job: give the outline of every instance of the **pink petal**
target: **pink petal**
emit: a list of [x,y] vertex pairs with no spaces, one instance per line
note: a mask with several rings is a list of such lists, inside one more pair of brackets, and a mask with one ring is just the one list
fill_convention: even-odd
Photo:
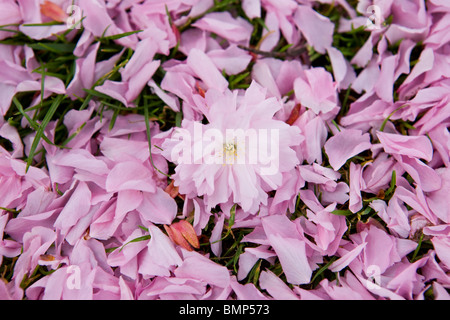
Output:
[[398,155],[394,155],[394,157],[400,164],[410,175],[414,181],[418,183],[423,191],[428,192],[436,191],[440,188],[442,183],[441,179],[434,169],[425,164],[421,161],[415,158],[411,158],[407,156]]
[[409,157],[413,157],[423,159],[430,162],[433,157],[433,147],[430,140],[425,136],[406,136],[398,134],[387,133],[381,132],[377,132],[377,135],[384,149],[387,153],[404,155]]
[[306,255],[306,251],[305,242],[298,237],[294,237],[298,232],[291,233],[286,229],[280,231],[277,227],[281,223],[285,225],[291,226],[290,229],[295,229],[295,226],[284,216],[276,215],[264,218],[262,223],[270,244],[274,249],[279,259],[288,282],[292,284],[302,284],[309,283],[311,279],[312,271]]
[[263,271],[260,275],[259,281],[260,287],[268,292],[274,299],[281,300],[299,300],[299,297],[295,295],[295,293],[278,277],[270,271]]
[[365,247],[368,243],[366,242],[360,244],[340,257],[340,258],[335,261],[329,266],[329,270],[333,272],[338,272],[340,271],[350,264],[361,252]]
[[187,59],[187,64],[198,76],[206,85],[209,88],[215,88],[221,91],[225,90],[228,86],[228,82],[226,80],[215,66],[209,57],[203,52],[197,49],[192,49]]
[[260,0],[243,0],[242,3],[242,8],[248,18],[253,19],[261,16],[261,4]]
[[116,192],[122,190],[136,190],[148,192],[155,192],[156,188],[153,182],[152,175],[149,169],[142,164],[136,161],[125,161],[117,164],[109,173],[106,182],[106,192]]
[[220,36],[233,42],[248,42],[251,36],[252,28],[251,24],[239,16],[237,19],[233,18],[229,12],[225,11],[226,12],[213,12],[208,14],[191,25],[205,31],[212,32]]
[[197,253],[193,252],[193,254],[185,258],[181,265],[173,273],[178,277],[198,280],[206,282],[208,284],[217,286],[222,288],[226,288],[230,283],[230,275],[228,270],[224,267]]
[[355,129],[348,129],[337,133],[337,134],[332,137],[325,143],[324,147],[327,154],[329,158],[330,163],[334,170],[338,170],[345,164],[347,160],[356,155],[366,150],[371,148],[370,137],[368,133],[363,134],[362,131]]
[[83,182],[80,182],[73,193],[69,200],[59,215],[54,224],[55,228],[59,229],[63,234],[67,234],[70,228],[76,225],[80,219],[84,217],[89,211],[91,207],[91,192],[87,184]]
[[168,268],[172,266],[177,266],[181,265],[183,261],[180,256],[175,249],[171,241],[159,228],[152,224],[149,226],[149,230],[151,238],[148,244],[148,252],[151,258],[153,257],[155,263],[163,267]]
[[349,206],[349,210],[354,213],[355,213],[362,209],[363,204],[362,203],[361,193],[362,183],[362,179],[361,174],[362,170],[361,165],[352,163],[350,165],[350,179]]
[[219,70],[225,70],[226,74],[231,75],[239,74],[245,70],[253,57],[244,50],[239,48],[235,45],[231,45],[224,50],[210,50],[207,54],[212,61]]
[[327,17],[323,16],[308,6],[300,5],[295,12],[294,17],[294,21],[295,23],[306,39],[309,45],[311,45],[316,51],[320,53],[325,54],[326,50],[331,47],[333,39],[334,25]]
[[156,188],[155,192],[145,192],[143,195],[143,199],[141,204],[137,209],[145,220],[149,221],[156,224],[171,224],[175,217],[177,213],[177,205],[174,199],[168,194],[160,188]]

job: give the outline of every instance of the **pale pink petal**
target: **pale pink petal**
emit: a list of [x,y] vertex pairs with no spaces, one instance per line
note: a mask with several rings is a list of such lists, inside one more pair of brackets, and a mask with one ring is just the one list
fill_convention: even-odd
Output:
[[260,287],[268,292],[274,299],[281,300],[299,300],[299,298],[282,280],[270,271],[263,271],[260,275],[259,281]]
[[143,195],[143,199],[139,207],[137,207],[137,211],[140,212],[141,216],[146,220],[156,224],[171,224],[175,217],[177,213],[177,205],[174,199],[170,195],[160,188],[156,188],[155,192],[145,192]]
[[[294,284],[302,284],[309,283],[312,274],[312,270],[309,264],[306,254],[305,242],[298,237],[296,237],[296,233],[290,233],[285,230],[279,230],[276,226],[280,224],[280,221],[284,221],[285,224],[293,224],[286,217],[281,215],[279,216],[272,216],[263,219],[263,226],[270,244],[274,249],[279,259],[288,282]],[[296,228],[292,225],[294,229]]]
[[396,55],[383,59],[381,66],[381,71],[379,75],[377,83],[375,85],[375,90],[378,96],[384,101],[389,102],[393,102],[393,96],[394,76],[397,59]]
[[337,82],[340,89],[346,89],[349,85],[353,83],[356,78],[356,74],[353,68],[349,62],[345,58],[341,52],[337,49],[333,47],[329,47],[331,48],[327,48],[327,52],[330,58],[333,69],[333,72],[336,83]]
[[209,57],[203,52],[197,49],[192,49],[187,59],[187,64],[198,76],[206,85],[209,88],[215,88],[222,91],[228,87],[228,83],[226,80],[215,66]]
[[219,70],[225,70],[226,74],[231,75],[239,74],[245,70],[249,64],[253,57],[244,50],[239,48],[235,45],[231,45],[224,50],[212,50],[207,53],[208,56]]
[[91,192],[87,184],[83,182],[80,182],[74,191],[72,195],[67,203],[59,215],[55,222],[55,228],[59,229],[63,234],[67,234],[70,228],[76,225],[80,219],[86,215],[89,211],[91,207]]
[[377,132],[377,135],[385,151],[385,152],[393,154],[393,153],[423,159],[427,161],[431,161],[433,154],[433,147],[430,140],[425,136],[408,136],[397,134],[393,134],[381,132]]
[[329,270],[333,272],[338,272],[340,271],[347,266],[360,254],[367,244],[366,242],[360,244],[340,257],[340,258],[335,261],[329,266]]
[[177,252],[172,242],[159,228],[152,224],[149,226],[149,230],[151,238],[148,244],[148,251],[149,255],[153,258],[155,263],[163,267],[168,268],[172,266],[177,266],[181,265],[183,261],[180,256]]
[[362,179],[361,174],[362,170],[361,165],[352,163],[350,165],[350,179],[349,202],[349,210],[354,213],[355,213],[362,209],[363,204],[362,203],[361,191],[362,183]]
[[208,14],[191,25],[193,26],[206,31],[212,32],[220,36],[233,42],[248,42],[251,36],[252,28],[251,24],[242,18],[241,17],[233,18],[229,12],[225,11],[226,12],[213,12]]
[[261,16],[261,4],[260,0],[243,0],[242,3],[242,8],[247,16],[247,17],[251,19],[258,18]]
[[413,180],[419,184],[422,190],[426,192],[430,192],[438,190],[441,186],[442,182],[440,176],[436,172],[436,171],[421,161],[415,158],[411,158],[407,156],[398,155],[394,155],[394,157],[400,164],[409,174],[413,179]]
[[148,168],[142,164],[136,161],[127,161],[116,164],[109,173],[106,182],[106,190],[109,192],[116,192],[122,190],[137,190],[149,192],[155,192],[156,190],[154,183],[152,181],[152,174]]
[[442,237],[436,236],[431,239],[431,243],[432,242],[437,255],[444,265],[448,268],[449,268],[450,264],[450,252],[449,250],[450,246],[450,242],[448,238],[449,237]]
[[174,272],[177,277],[193,279],[203,281],[208,284],[217,286],[222,288],[226,288],[230,283],[231,281],[229,272],[226,268],[195,252],[193,254],[185,258],[182,263]]
[[300,5],[295,12],[294,17],[294,21],[297,26],[310,45],[318,52],[324,54],[327,49],[331,47],[333,39],[334,25],[327,17],[323,16],[316,11],[311,8],[307,6]]
[[220,256],[222,252],[222,234],[224,223],[225,215],[221,214],[217,219],[214,227],[211,233],[210,239],[209,240],[211,244],[211,249],[213,253],[217,256]]
[[363,134],[363,132],[359,130],[355,129],[348,129],[337,133],[337,134],[332,137],[325,143],[324,147],[329,159],[330,163],[334,170],[338,170],[345,164],[347,160],[356,155],[370,148],[371,148],[370,137],[368,133]]

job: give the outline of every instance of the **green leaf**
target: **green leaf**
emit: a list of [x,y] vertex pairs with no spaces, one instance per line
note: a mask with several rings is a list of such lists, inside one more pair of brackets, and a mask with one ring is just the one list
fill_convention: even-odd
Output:
[[177,127],[181,127],[182,117],[182,115],[183,117],[182,112],[177,112],[176,115],[175,122],[175,126]]
[[410,261],[412,264],[416,259],[417,255],[421,247],[424,236],[423,232],[421,235],[417,246]]
[[246,78],[250,75],[250,72],[245,72],[245,73],[238,75],[234,78],[231,80],[229,85],[231,89],[235,88],[236,85],[240,82]]
[[26,27],[31,27],[46,26],[63,25],[65,24],[58,21],[49,21],[51,22],[40,23],[36,23],[24,24],[21,26]]
[[0,31],[7,32],[20,33],[20,31],[12,29],[4,28],[5,27],[0,27]]
[[[13,97],[13,102],[19,111],[19,112],[22,116],[26,118],[33,130],[34,129],[36,132],[39,128],[39,124],[29,117],[27,113],[24,111],[23,107],[16,97]],[[45,142],[51,145],[56,145],[51,141],[44,135],[43,134],[42,138]],[[27,111],[30,111],[30,109],[27,109]]]
[[331,212],[332,214],[336,215],[345,216],[349,216],[354,214],[349,210],[335,210]]
[[406,107],[408,105],[403,105],[393,111],[383,122],[381,126],[379,131],[383,132],[384,129],[387,123],[394,114],[401,109]]
[[144,99],[145,103],[144,114],[146,126],[146,130],[148,142],[149,150],[149,155],[150,161],[154,169],[165,176],[169,177],[170,179],[170,175],[166,174],[156,167],[153,161],[152,153],[151,148],[152,145],[151,140],[151,133],[150,128],[149,115],[148,108],[147,99]]
[[25,44],[29,47],[36,50],[41,50],[48,51],[60,54],[68,53],[72,54],[76,46],[76,44],[72,43],[50,43],[39,42],[35,43],[31,43]]
[[278,51],[281,53],[287,51],[291,46],[292,48],[293,44],[288,44],[284,46]]
[[115,99],[103,93],[97,91],[93,89],[82,89],[85,91],[90,95],[105,99]]
[[236,212],[237,204],[234,204],[230,210],[230,217],[228,223],[228,229],[231,230],[231,229],[234,224],[235,220],[235,216]]
[[65,97],[64,95],[59,95],[54,100],[48,111],[45,116],[36,133],[36,135],[31,146],[27,160],[26,172],[27,172],[33,160],[36,150],[41,138],[43,137],[45,128],[49,123],[56,111],[59,106]]
[[101,40],[117,40],[134,34],[142,32],[144,30],[138,30],[134,31],[126,32],[125,33],[109,36],[102,37]]
[[312,277],[311,283],[314,282],[315,279],[326,270],[328,269],[328,267],[338,258],[335,256],[333,256],[328,263],[327,263],[317,271],[313,278]]
[[392,172],[391,181],[389,189],[385,192],[385,196],[389,196],[394,190],[396,186],[396,172],[394,169]]
[[149,235],[146,235],[139,237],[131,240],[126,243],[121,247],[119,251],[122,251],[125,246],[131,243],[139,242],[149,240],[151,239],[151,236]]

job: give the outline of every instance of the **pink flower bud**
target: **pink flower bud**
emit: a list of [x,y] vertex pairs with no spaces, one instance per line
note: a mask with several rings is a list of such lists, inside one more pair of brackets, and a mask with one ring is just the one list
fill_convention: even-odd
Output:
[[198,250],[200,246],[199,241],[194,229],[190,223],[184,220],[176,222],[169,226],[163,225],[170,239],[176,244],[181,246],[189,251],[193,251],[194,248]]
[[54,21],[63,22],[67,20],[68,16],[64,11],[64,10],[54,3],[46,0],[43,5],[42,3],[40,6],[40,10],[42,14],[54,20]]

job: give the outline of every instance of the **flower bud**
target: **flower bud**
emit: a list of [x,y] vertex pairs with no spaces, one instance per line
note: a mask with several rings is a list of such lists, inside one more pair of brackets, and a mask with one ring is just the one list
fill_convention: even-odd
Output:
[[193,251],[194,248],[198,250],[200,246],[199,241],[194,229],[190,223],[184,220],[176,222],[169,226],[163,225],[170,239],[176,244],[181,246],[189,251]]
[[68,16],[64,11],[64,10],[54,3],[46,0],[45,3],[40,5],[40,10],[43,15],[48,17],[54,20],[54,21],[63,22],[67,20]]

